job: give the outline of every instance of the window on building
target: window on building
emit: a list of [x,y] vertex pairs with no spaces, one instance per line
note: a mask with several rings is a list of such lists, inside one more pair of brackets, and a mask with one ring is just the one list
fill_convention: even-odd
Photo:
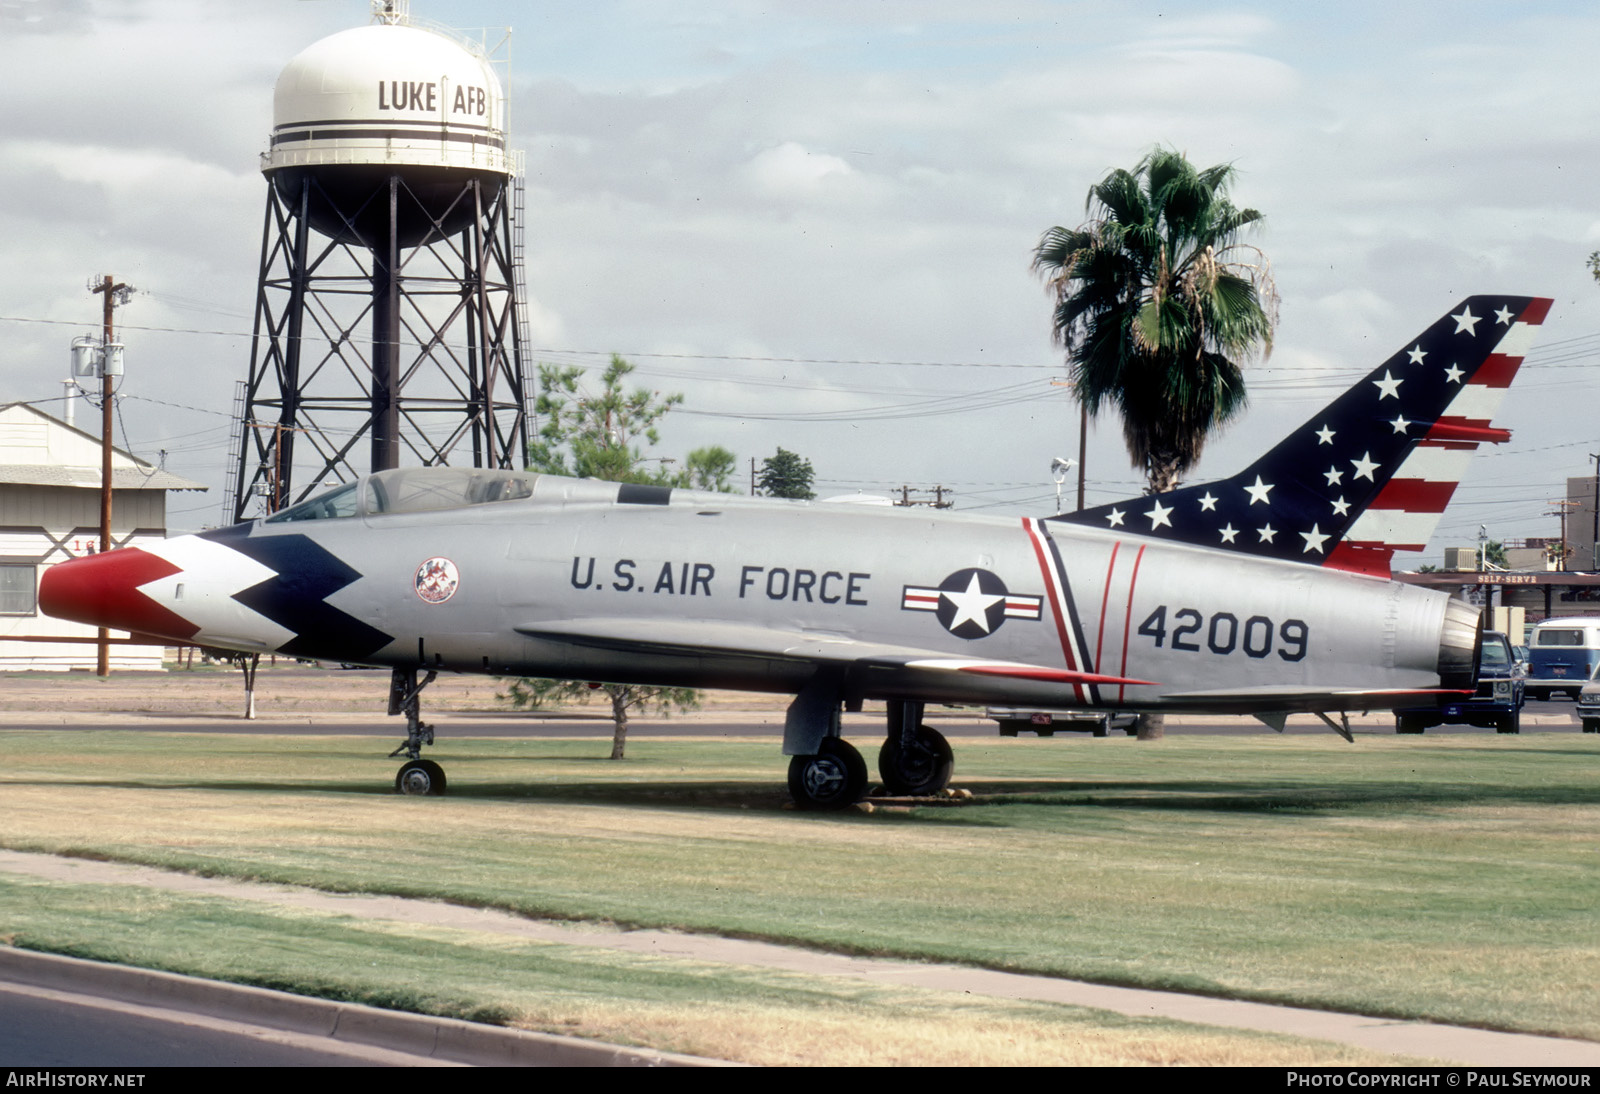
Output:
[[32,563],[0,563],[0,615],[19,616],[31,616],[36,614],[37,566]]

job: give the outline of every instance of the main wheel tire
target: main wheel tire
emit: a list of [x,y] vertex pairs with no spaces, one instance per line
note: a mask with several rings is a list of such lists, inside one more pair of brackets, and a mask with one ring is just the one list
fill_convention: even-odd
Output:
[[823,740],[819,755],[792,756],[788,773],[788,783],[792,798],[799,809],[811,811],[825,811],[845,808],[861,800],[865,793],[868,773],[865,761],[854,747],[842,739],[830,737]]
[[1582,721],[1582,732],[1587,733],[1600,733],[1600,719],[1584,718]]
[[939,793],[948,785],[953,769],[953,752],[946,738],[937,731],[923,725],[917,728],[912,748],[904,751],[897,736],[888,738],[880,750],[878,762],[879,774],[886,790],[895,795],[922,796]]
[[402,766],[396,776],[395,787],[397,793],[409,796],[439,796],[444,794],[446,789],[446,778],[443,769],[431,760],[417,759],[408,762]]
[[1420,734],[1425,731],[1420,719],[1413,716],[1397,715],[1396,722],[1396,732],[1400,734]]
[[1495,726],[1497,733],[1504,734],[1520,734],[1520,720],[1519,713],[1513,712],[1497,718]]

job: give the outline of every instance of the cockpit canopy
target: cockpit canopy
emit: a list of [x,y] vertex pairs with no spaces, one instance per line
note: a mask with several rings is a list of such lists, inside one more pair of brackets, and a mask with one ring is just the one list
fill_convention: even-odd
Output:
[[266,524],[454,509],[531,497],[538,473],[500,470],[439,467],[389,469],[332,490],[265,518]]

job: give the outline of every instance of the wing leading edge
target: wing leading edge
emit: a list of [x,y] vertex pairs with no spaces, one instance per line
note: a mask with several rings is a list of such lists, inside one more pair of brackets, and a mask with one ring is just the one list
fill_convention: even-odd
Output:
[[[970,677],[1063,684],[1145,685],[1151,681],[1011,661],[962,656],[911,647],[862,641],[842,636],[697,621],[656,621],[619,618],[550,622],[517,626],[517,632],[529,637],[615,651],[680,656],[701,656],[878,669],[893,669],[938,674],[961,674]],[[974,690],[986,690],[973,679]]]

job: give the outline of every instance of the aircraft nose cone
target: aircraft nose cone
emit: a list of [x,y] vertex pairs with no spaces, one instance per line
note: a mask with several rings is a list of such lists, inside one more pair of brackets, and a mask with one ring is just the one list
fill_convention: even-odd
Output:
[[49,615],[76,622],[181,640],[191,637],[199,628],[152,600],[139,590],[143,584],[180,572],[180,568],[158,556],[134,547],[74,559],[47,568],[42,576],[39,591],[39,608]]

